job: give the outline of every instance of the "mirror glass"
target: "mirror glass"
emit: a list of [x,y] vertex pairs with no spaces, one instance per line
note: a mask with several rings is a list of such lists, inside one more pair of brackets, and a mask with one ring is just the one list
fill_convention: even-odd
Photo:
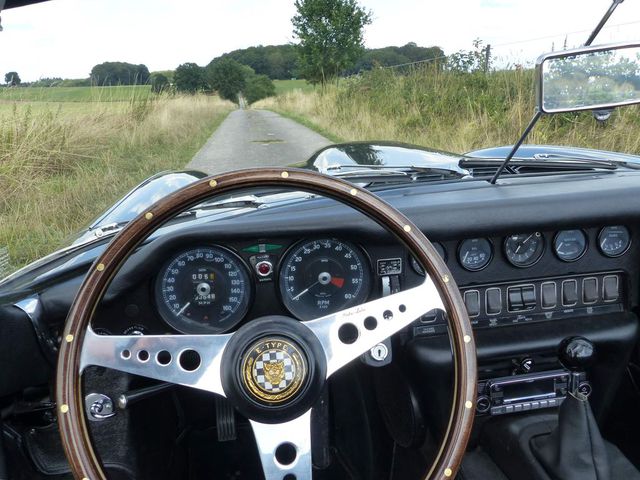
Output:
[[621,105],[626,105],[640,102],[640,46],[625,46],[592,52],[581,52],[546,58],[541,63],[541,101],[540,110],[546,113],[552,113],[613,107]]

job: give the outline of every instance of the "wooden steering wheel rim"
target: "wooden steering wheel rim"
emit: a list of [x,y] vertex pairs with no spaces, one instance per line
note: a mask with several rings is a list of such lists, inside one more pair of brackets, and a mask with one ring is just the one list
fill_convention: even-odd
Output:
[[59,354],[56,376],[56,397],[59,426],[63,445],[73,473],[79,479],[106,479],[102,466],[93,448],[85,418],[79,367],[84,336],[93,314],[111,280],[126,260],[143,240],[166,221],[186,208],[199,203],[214,195],[229,193],[238,189],[264,186],[289,187],[329,197],[355,208],[394,234],[426,268],[442,299],[448,314],[454,362],[454,380],[453,403],[447,429],[436,459],[426,475],[426,479],[452,478],[458,470],[468,441],[474,417],[477,379],[475,347],[472,330],[460,292],[446,265],[424,234],[402,214],[374,194],[339,179],[300,169],[259,168],[232,172],[200,180],[162,199],[132,221],[111,241],[104,252],[91,267],[78,292],[67,318]]

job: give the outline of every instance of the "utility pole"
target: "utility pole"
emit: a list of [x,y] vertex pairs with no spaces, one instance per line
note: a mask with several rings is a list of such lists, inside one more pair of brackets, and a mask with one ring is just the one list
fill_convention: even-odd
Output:
[[484,73],[487,74],[489,70],[490,62],[491,50],[491,46],[492,45],[488,44],[485,49],[485,54],[484,69]]

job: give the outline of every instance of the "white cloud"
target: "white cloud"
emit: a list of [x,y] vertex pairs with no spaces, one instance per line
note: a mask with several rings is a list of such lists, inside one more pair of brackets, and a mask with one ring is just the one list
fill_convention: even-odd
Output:
[[[146,64],[151,70],[172,69],[182,62],[193,61],[202,65],[224,52],[253,45],[282,44],[292,40],[290,20],[295,10],[292,0],[54,0],[46,3],[2,12],[4,32],[0,33],[0,74],[10,70],[17,70],[25,80],[34,80],[43,76],[86,77],[93,65],[105,61],[123,61]],[[361,0],[362,4],[373,11],[375,21],[366,30],[366,42],[369,47],[404,44],[411,41],[423,46],[440,45],[447,52],[470,48],[473,39],[480,38],[494,45],[494,52],[515,62],[531,61],[541,52],[549,49],[553,41],[560,48],[567,33],[580,30],[586,32],[569,36],[569,45],[576,45],[582,42],[610,4],[609,0],[476,0],[454,1],[400,0]],[[620,5],[609,24],[640,22],[640,2],[627,1]],[[607,29],[598,40],[606,41],[638,38],[640,23]],[[505,44],[556,34],[556,37],[512,45]]]

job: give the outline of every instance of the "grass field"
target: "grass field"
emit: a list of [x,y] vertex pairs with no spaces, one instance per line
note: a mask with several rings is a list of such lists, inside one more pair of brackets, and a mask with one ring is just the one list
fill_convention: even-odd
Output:
[[[534,113],[534,80],[532,71],[501,71],[488,74],[454,74],[427,67],[416,69],[409,73],[400,74],[388,69],[377,69],[361,76],[343,81],[338,87],[329,86],[324,93],[319,89],[311,91],[293,90],[257,103],[255,108],[267,108],[299,120],[335,141],[364,140],[396,140],[456,152],[464,152],[488,146],[512,144],[518,139]],[[599,124],[589,113],[557,115],[543,118],[532,132],[527,142],[572,145],[640,154],[640,107],[619,108],[605,125]]]
[[310,92],[314,90],[314,86],[310,84],[305,80],[301,79],[297,79],[293,80],[273,80],[276,88],[276,94],[278,95],[293,91],[298,90],[305,92]]
[[52,102],[50,97],[39,97],[49,101],[0,101],[0,224],[0,252],[4,246],[9,250],[10,270],[17,268],[66,244],[66,239],[80,229],[128,190],[149,176],[162,170],[183,168],[234,106],[213,96],[138,97],[138,92],[127,100],[119,86],[112,92],[103,89],[101,98],[109,101],[80,101]]
[[5,101],[35,101],[39,102],[43,101],[54,102],[115,102],[128,101],[140,99],[146,99],[152,96],[150,86],[146,85],[134,86],[96,87],[26,87],[12,88],[0,87],[0,102]]

